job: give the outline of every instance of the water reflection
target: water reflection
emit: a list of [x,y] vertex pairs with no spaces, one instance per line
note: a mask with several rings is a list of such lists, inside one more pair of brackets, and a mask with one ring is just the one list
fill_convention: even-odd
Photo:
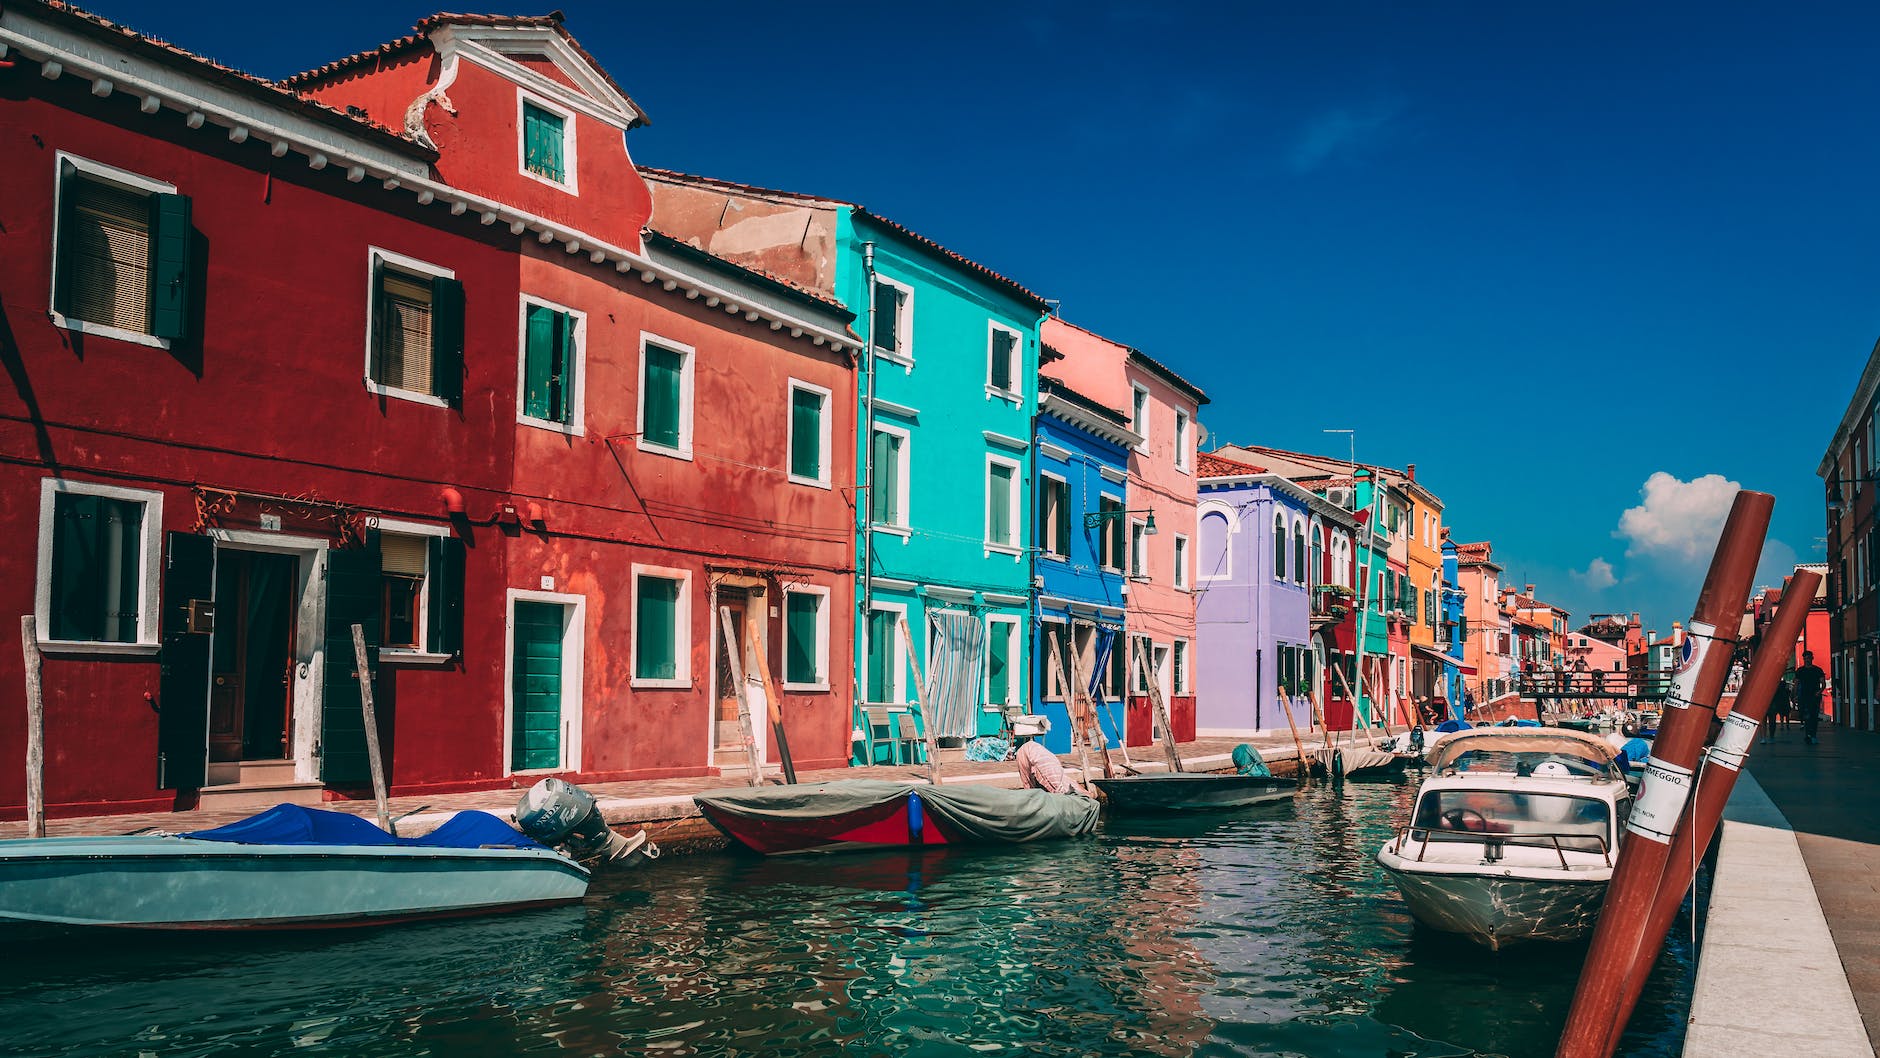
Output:
[[[1584,949],[1517,950],[1497,957],[1418,932],[1370,858],[1407,806],[1407,785],[1311,786],[1290,805],[1188,819],[1110,822],[1094,840],[1021,848],[773,859],[733,856],[669,859],[602,882],[583,907],[356,934],[79,940],[0,945],[0,1016],[8,1055],[293,1054],[361,1056],[567,1054],[981,1055],[999,1053],[1206,1055],[1548,1055]],[[1689,940],[1681,936],[1651,986],[1622,1054],[1676,1054],[1691,970]]]

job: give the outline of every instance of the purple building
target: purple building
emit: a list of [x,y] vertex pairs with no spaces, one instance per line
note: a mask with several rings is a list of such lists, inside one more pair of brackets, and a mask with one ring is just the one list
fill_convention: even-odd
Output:
[[1352,528],[1352,514],[1288,480],[1251,465],[1204,452],[1198,459],[1197,636],[1197,736],[1229,737],[1288,730],[1287,709],[1300,732],[1313,727],[1309,700],[1325,654],[1314,638],[1312,593],[1325,577],[1328,562],[1320,545],[1326,525]]

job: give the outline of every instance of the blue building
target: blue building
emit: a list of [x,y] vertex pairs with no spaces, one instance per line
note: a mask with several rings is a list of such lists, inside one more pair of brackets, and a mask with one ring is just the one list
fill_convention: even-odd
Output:
[[[1098,715],[1108,745],[1120,745],[1126,661],[1122,636],[1125,620],[1125,517],[1128,453],[1143,442],[1129,427],[1128,416],[1073,391],[1058,380],[1040,376],[1038,412],[1034,419],[1033,472],[1036,507],[1032,553],[1033,584],[1036,590],[1032,625],[1034,670],[1030,711],[1049,717],[1052,726],[1043,741],[1053,752],[1066,753],[1072,748],[1072,727],[1065,678],[1097,683]],[[988,688],[987,701],[1001,701],[997,682]],[[1050,660],[1054,642],[1059,662]],[[994,668],[989,679],[1001,679]]]
[[1464,661],[1466,639],[1469,633],[1465,613],[1465,594],[1460,587],[1458,549],[1445,530],[1442,545],[1441,613],[1437,644],[1447,658],[1442,666],[1444,695],[1450,718],[1461,719],[1465,716],[1467,676],[1476,674]]

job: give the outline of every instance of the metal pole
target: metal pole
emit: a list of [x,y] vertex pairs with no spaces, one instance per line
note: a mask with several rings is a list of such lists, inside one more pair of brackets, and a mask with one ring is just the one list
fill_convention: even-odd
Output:
[[[857,490],[857,509],[862,521],[860,616],[864,636],[872,634],[870,617],[872,613],[873,457],[873,441],[875,421],[875,369],[874,356],[876,281],[873,241],[863,243],[863,259],[868,301],[862,367],[866,379],[865,426],[862,436],[863,446],[860,481]],[[853,697],[859,703],[865,699],[866,677],[864,672],[855,681],[856,692]],[[865,725],[869,722],[866,714],[858,705],[852,708],[852,724]]]

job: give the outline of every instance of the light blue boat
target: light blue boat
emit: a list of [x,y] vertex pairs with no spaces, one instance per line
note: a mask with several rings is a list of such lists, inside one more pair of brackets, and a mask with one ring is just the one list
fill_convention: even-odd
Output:
[[414,839],[397,838],[358,816],[282,804],[256,816],[219,828],[187,834],[0,840],[0,922],[150,929],[291,929],[374,925],[423,918],[482,914],[578,901],[585,896],[591,874],[574,860],[527,837],[492,814],[462,811],[433,833]]

